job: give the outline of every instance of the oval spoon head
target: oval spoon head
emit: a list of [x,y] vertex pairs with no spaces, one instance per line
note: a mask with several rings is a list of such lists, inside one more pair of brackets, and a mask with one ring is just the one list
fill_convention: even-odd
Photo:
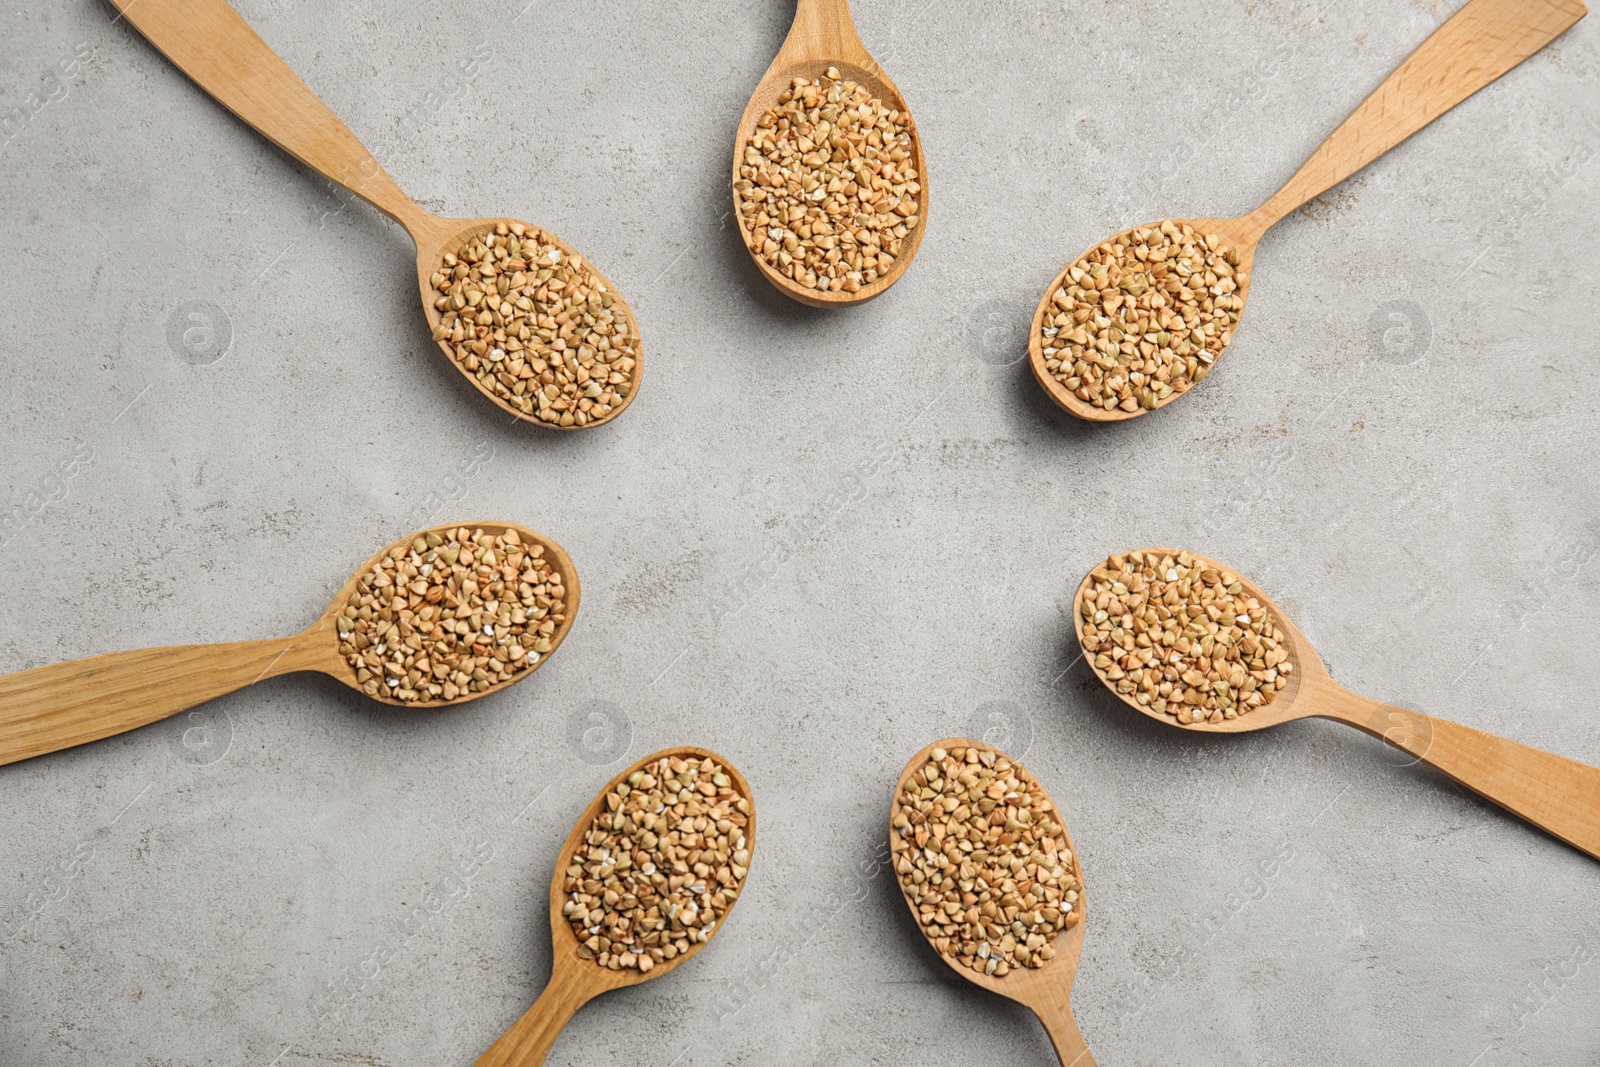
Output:
[[[1051,801],[1051,810],[1056,814],[1066,846],[1072,855],[1071,869],[1080,893],[1074,909],[1078,921],[1067,929],[1056,932],[1050,943],[1056,955],[1038,968],[1016,967],[1003,976],[981,973],[938,950],[930,938],[929,943],[941,960],[966,980],[1027,1006],[1043,1019],[1065,1009],[1083,945],[1086,895],[1079,856],[1058,809]],[[914,846],[910,838],[894,825],[901,810],[901,797],[912,776],[928,763],[934,750],[968,749],[988,750],[1005,755],[992,746],[962,738],[950,738],[927,746],[911,759],[896,784],[891,802],[890,825],[891,864],[895,867],[896,881],[919,930],[927,937],[915,901],[899,875],[899,858]],[[1005,756],[1015,766],[1022,769],[1020,762]]]
[[[1048,367],[1047,360],[1060,357],[1055,353],[1046,353],[1046,339],[1043,335],[1045,316],[1055,310],[1054,296],[1069,280],[1070,273],[1083,259],[1096,251],[1103,244],[1145,227],[1132,227],[1094,246],[1070,262],[1052,281],[1045,291],[1031,322],[1029,336],[1029,361],[1038,383],[1056,404],[1074,416],[1093,422],[1119,422],[1135,418],[1166,406],[1185,394],[1209,374],[1222,353],[1216,353],[1210,367],[1185,389],[1174,391],[1164,399],[1156,399],[1152,408],[1137,404],[1130,410],[1120,402],[1108,408],[1076,394]],[[1238,251],[1240,261],[1237,267],[1240,277],[1235,295],[1240,301],[1239,313],[1242,321],[1243,307],[1253,275],[1253,260],[1261,235],[1248,228],[1244,220],[1208,218],[1204,219],[1171,220],[1180,225],[1188,225],[1202,235],[1217,235],[1223,244]],[[1140,340],[1125,338],[1124,343],[1140,344]],[[1147,227],[1159,227],[1163,222],[1157,221]],[[1143,339],[1143,343],[1156,344],[1160,342]]]
[[[569,868],[585,845],[585,837],[608,805],[608,800],[633,773],[644,771],[665,757],[691,761],[712,760],[728,774],[734,792],[751,803],[744,831],[746,849],[752,853],[755,846],[756,814],[749,784],[728,760],[707,749],[691,746],[678,746],[651,754],[613,778],[583,813],[563,845],[550,885],[550,917],[553,951],[552,982],[563,980],[582,982],[589,994],[624,987],[663,976],[697,954],[710,940],[694,943],[671,959],[655,963],[648,972],[633,968],[610,969],[581,954],[583,946],[563,911],[566,900],[565,879]],[[738,899],[737,895],[712,926],[711,935],[720,928]],[[743,878],[738,882],[742,896]]]
[[[422,303],[430,332],[450,363],[475,388],[503,410],[523,420],[545,428],[565,430],[591,429],[614,420],[637,396],[643,370],[642,344],[633,344],[634,365],[628,376],[628,391],[608,411],[584,422],[565,425],[538,417],[539,406],[530,400],[539,381],[538,376],[524,377],[509,370],[502,371],[524,386],[520,399],[530,402],[531,410],[524,410],[480,379],[477,372],[457,356],[453,336],[441,336],[446,310],[436,306],[445,295],[432,284],[435,273],[447,270],[444,261],[445,254],[455,254],[474,238],[488,234],[501,224],[522,226],[527,236],[560,249],[563,258],[580,257],[586,269],[594,274],[599,286],[613,297],[612,311],[636,339],[639,335],[638,320],[614,284],[588,259],[556,235],[532,224],[513,219],[432,219],[413,233],[418,249],[417,269]],[[491,330],[490,335],[484,342],[487,354],[498,348],[509,357],[502,362],[509,368],[512,358],[520,353],[506,351],[493,333],[504,330],[505,320],[491,313],[491,322],[471,324]],[[502,378],[496,381],[515,395],[515,385],[507,386]],[[487,360],[479,360],[480,368],[490,365]],[[478,313],[485,313],[480,303]]]
[[1074,599],[1073,616],[1078,644],[1095,675],[1122,700],[1142,713],[1173,727],[1215,733],[1236,733],[1260,729],[1315,714],[1316,696],[1337,689],[1311,644],[1261,589],[1231,568],[1195,553],[1167,548],[1147,548],[1123,553],[1114,558],[1132,555],[1133,551],[1158,558],[1172,557],[1179,567],[1180,580],[1186,567],[1182,559],[1193,560],[1192,571],[1213,571],[1236,578],[1246,596],[1255,598],[1274,620],[1278,640],[1288,654],[1293,669],[1283,689],[1277,691],[1272,702],[1219,722],[1180,723],[1174,716],[1137,700],[1137,690],[1122,693],[1118,684],[1129,679],[1108,677],[1112,669],[1123,670],[1117,665],[1118,653],[1108,649],[1103,654],[1113,657],[1110,667],[1100,664],[1101,647],[1086,647],[1084,603],[1105,563],[1095,568],[1081,582]]
[[[771,284],[790,298],[813,307],[833,308],[857,305],[881,295],[903,275],[919,249],[927,223],[929,201],[925,159],[913,117],[897,87],[866,51],[847,21],[832,41],[819,41],[808,35],[797,17],[796,26],[750,98],[737,129],[733,156],[731,192],[739,233],[754,263]],[[855,292],[813,290],[780,273],[754,250],[752,233],[742,218],[738,188],[745,150],[763,113],[777,106],[777,98],[791,87],[793,78],[802,77],[814,82],[830,67],[836,67],[844,79],[856,81],[891,110],[901,112],[910,134],[914,164],[920,188],[916,195],[918,224],[902,241],[901,252],[888,272]]]
[[[405,708],[433,708],[460,704],[496,693],[530,676],[553,656],[575,621],[580,598],[580,587],[577,572],[569,556],[558,543],[526,527],[502,522],[451,523],[420,531],[395,542],[376,553],[359,568],[338,592],[322,616],[305,633],[311,640],[326,641],[327,655],[320,669],[359,692],[383,703]],[[563,579],[566,609],[564,618],[549,637],[550,647],[533,665],[482,691],[468,691],[453,698],[406,701],[386,695],[382,683],[377,694],[368,693],[356,670],[340,650],[342,636],[338,629],[338,622],[358,588],[361,577],[371,571],[393,550],[410,546],[417,538],[435,534],[444,539],[447,532],[463,527],[493,535],[503,535],[514,530],[523,545],[543,547],[545,559],[551,562]]]

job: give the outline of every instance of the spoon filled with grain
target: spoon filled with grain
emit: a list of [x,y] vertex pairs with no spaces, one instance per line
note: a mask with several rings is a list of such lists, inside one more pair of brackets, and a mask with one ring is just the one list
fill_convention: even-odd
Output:
[[1028,1006],[1043,1023],[1063,1067],[1093,1067],[1094,1061],[1070,1010],[1070,993],[1083,943],[1084,889],[1080,863],[1059,812],[1040,783],[1019,762],[990,746],[956,737],[930,745],[911,759],[894,789],[889,830],[892,863],[912,917],[942,960],[968,981]]
[[595,427],[618,416],[635,397],[642,372],[642,351],[637,320],[610,280],[570,246],[539,226],[509,218],[451,219],[433,215],[406,195],[345,126],[224,0],[111,0],[123,17],[201,88],[294,158],[378,208],[404,227],[415,243],[422,305],[432,336],[455,368],[478,390],[506,412],[541,426],[567,430]]
[[431,709],[476,700],[526,678],[554,653],[570,629],[579,604],[579,582],[572,560],[558,544],[523,526],[487,522],[428,529],[400,540],[371,557],[344,585],[314,624],[293,637],[221,644],[163,647],[105,654],[0,676],[0,766],[123,733],[271,677],[302,671],[322,672],[384,704]]
[[1424,41],[1321,145],[1307,162],[1261,207],[1239,218],[1168,219],[1122,232],[1093,247],[1066,267],[1047,288],[1032,321],[1029,344],[1030,364],[1039,383],[1059,406],[1082,419],[1100,422],[1127,420],[1172,403],[1206,376],[1233,337],[1247,299],[1256,249],[1265,232],[1289,213],[1364,168],[1447,111],[1543,48],[1587,13],[1580,0],[1471,0]]
[[615,777],[594,800],[565,841],[551,882],[549,911],[553,946],[552,974],[544,991],[530,1009],[476,1061],[475,1067],[536,1067],[543,1062],[563,1027],[582,1006],[599,994],[663,976],[702,950],[737,901],[746,877],[755,840],[755,811],[748,783],[728,761],[708,750],[685,746],[657,752]]
[[809,306],[827,308],[860,304],[883,293],[903,275],[920,246],[928,209],[925,163],[915,123],[898,89],[867,51],[854,28],[847,0],[797,0],[795,17],[788,36],[752,96],[738,126],[732,172],[734,204],[744,242],[761,273],[782,293]]
[[1111,556],[1084,579],[1073,602],[1078,639],[1094,673],[1127,704],[1161,722],[1196,731],[1237,734],[1314,716],[1351,725],[1431,765],[1452,779],[1594,857],[1600,859],[1600,769],[1451,722],[1362,697],[1335,684],[1309,642],[1257,586],[1221,564],[1188,551],[1148,548]]

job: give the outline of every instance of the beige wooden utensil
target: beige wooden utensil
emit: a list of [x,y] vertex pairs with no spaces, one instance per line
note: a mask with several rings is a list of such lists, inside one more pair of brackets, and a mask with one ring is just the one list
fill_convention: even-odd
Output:
[[[438,331],[442,316],[430,278],[441,266],[444,254],[511,218],[451,219],[432,215],[404,193],[354,136],[224,0],[110,0],[125,19],[192,80],[250,126],[305,165],[372,204],[399,223],[413,239],[417,249],[417,270],[423,308],[431,331]],[[450,363],[477,389],[503,410],[536,425],[556,428],[497,397],[451,355],[446,340],[438,342]],[[602,417],[563,429],[592,428],[615,419],[636,397],[643,363],[641,349],[629,394]],[[623,308],[628,323],[638,322],[611,281],[596,269],[595,274]],[[578,252],[547,230],[525,223],[572,258]]]
[[[1289,213],[1364,168],[1447,111],[1545,47],[1587,13],[1580,0],[1471,0],[1427,38],[1319,147],[1282,188],[1257,210],[1235,219],[1213,218],[1184,220],[1202,235],[1215,235],[1239,253],[1237,298],[1247,300],[1255,252],[1264,233]],[[1098,407],[1074,394],[1048,370],[1041,337],[1042,321],[1071,267],[1070,263],[1048,287],[1032,321],[1029,345],[1031,366],[1041,386],[1060,407],[1088,421],[1111,422],[1134,418],[1171,403],[1184,393],[1177,390],[1151,408]]]
[[[336,623],[361,577],[394,547],[411,543],[414,533],[373,555],[342,587],[322,615],[304,631],[292,637],[220,644],[164,647],[112,653],[32,669],[0,677],[0,766],[127,732],[267,678],[302,671],[322,672],[363,693],[354,669],[339,651]],[[468,693],[451,700],[404,702],[382,695],[370,698],[398,707],[433,708],[464,703],[499,691],[531,675],[553,655],[576,618],[580,594],[578,576],[569,556],[557,543],[525,527],[498,521],[439,526],[419,533],[440,533],[463,526],[498,534],[514,529],[524,543],[542,545],[563,576],[568,596],[566,617],[551,637],[551,649],[534,666],[482,692]]]
[[[853,27],[848,0],[796,0],[796,13],[789,34],[750,99],[737,129],[731,181],[737,186],[744,150],[762,114],[776,105],[777,98],[790,87],[795,76],[815,81],[830,67],[837,67],[845,78],[856,81],[891,109],[902,112],[911,135],[915,167],[921,188],[916,197],[919,225],[904,238],[901,253],[888,273],[856,292],[812,290],[781,274],[754,251],[751,232],[740,221],[739,231],[758,269],[781,292],[799,302],[822,309],[862,304],[885,292],[903,275],[918,251],[927,224],[928,191],[922,145],[909,109],[895,84],[870,55]],[[740,200],[736,188],[733,193],[736,217]]]
[[[562,1028],[585,1003],[602,993],[662,977],[698,953],[709,942],[699,942],[672,959],[656,964],[648,973],[631,969],[611,970],[579,955],[580,942],[562,912],[564,900],[563,876],[607,798],[630,775],[664,757],[713,760],[727,771],[737,793],[753,802],[745,832],[746,847],[754,853],[756,822],[753,797],[747,781],[726,759],[709,750],[691,746],[681,746],[654,753],[617,775],[599,794],[577,822],[563,846],[550,885],[549,914],[553,947],[551,980],[531,1008],[475,1062],[475,1067],[536,1067],[544,1061]],[[720,929],[726,918],[727,911],[712,930]]]
[[[1062,829],[1072,856],[1073,875],[1080,887],[1077,906],[1079,921],[1069,929],[1057,933],[1051,944],[1058,954],[1039,968],[1019,967],[1002,976],[980,974],[933,948],[938,957],[966,980],[1024,1005],[1034,1012],[1044,1026],[1063,1067],[1094,1067],[1095,1062],[1070,1010],[1070,994],[1083,944],[1087,893],[1082,874],[1081,859],[1061,817]],[[971,748],[999,750],[990,745],[958,737],[932,743],[916,754],[906,766],[895,787],[891,802],[889,833],[892,865],[910,845],[893,824],[901,793],[910,777],[927,762],[934,749]],[[923,932],[916,903],[896,877],[918,930]],[[1020,762],[1007,755],[1012,763],[1020,767]],[[1058,817],[1062,813],[1051,799]]]
[[[1374,701],[1344,689],[1331,679],[1314,648],[1270,598],[1240,573],[1195,553],[1188,553],[1203,565],[1238,577],[1245,590],[1272,614],[1294,669],[1286,686],[1272,702],[1220,723],[1187,724],[1138,703],[1132,694],[1122,694],[1096,659],[1097,650],[1085,649],[1085,658],[1098,677],[1127,704],[1159,721],[1183,729],[1212,733],[1242,733],[1314,716],[1348,724],[1407,752],[1465,786],[1595,858],[1600,859],[1600,769],[1442,719]],[[1084,598],[1094,576],[1091,571],[1077,589],[1073,614],[1081,647],[1083,642]],[[1143,553],[1177,557],[1179,550],[1147,547]]]

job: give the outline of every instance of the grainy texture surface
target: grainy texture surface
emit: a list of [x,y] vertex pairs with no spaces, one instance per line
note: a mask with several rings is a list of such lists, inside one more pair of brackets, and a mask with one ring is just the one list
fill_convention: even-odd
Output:
[[689,967],[585,1007],[553,1049],[557,1064],[1050,1063],[1047,1038],[1025,1011],[967,986],[922,943],[885,865],[889,791],[909,755],[936,738],[977,732],[1026,762],[1061,806],[1095,895],[1072,1006],[1100,1063],[1587,1065],[1600,1058],[1600,867],[1352,729],[1307,722],[1239,738],[1194,737],[1136,717],[1075,662],[1072,591],[1108,551],[1145,543],[1190,546],[1258,580],[1354,690],[1599,764],[1600,542],[1595,248],[1600,246],[1600,25],[1594,18],[1266,237],[1243,321],[1219,368],[1178,405],[1127,425],[1091,429],[1058,412],[1031,379],[1024,356],[1029,316],[1050,278],[1096,239],[1162,217],[1238,214],[1258,204],[1455,3],[1443,1],[1200,5],[861,0],[855,22],[917,115],[935,197],[920,258],[887,296],[841,315],[792,306],[761,280],[734,231],[728,177],[735,122],[793,16],[791,6],[519,0],[473,6],[240,0],[239,9],[418,199],[444,214],[521,216],[564,236],[612,277],[638,314],[650,367],[637,402],[611,427],[568,437],[515,424],[468,387],[428,339],[405,234],[364,205],[345,202],[197,90],[97,0],[9,8],[0,40],[0,250],[11,293],[0,309],[0,495],[25,526],[4,526],[0,671],[144,645],[267,637],[303,627],[373,548],[426,524],[497,516],[534,526],[569,549],[586,585],[583,616],[558,656],[525,685],[451,713],[395,712],[318,676],[280,678],[126,736],[0,770],[0,1064],[466,1066],[528,1006],[549,973],[546,889],[560,844],[597,789],[628,760],[676,742],[714,746],[749,776],[765,825],[741,909]]

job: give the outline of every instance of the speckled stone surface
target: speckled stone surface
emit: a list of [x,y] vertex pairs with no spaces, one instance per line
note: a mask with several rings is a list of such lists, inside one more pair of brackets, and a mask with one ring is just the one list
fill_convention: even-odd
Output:
[[755,788],[762,825],[745,899],[706,951],[670,976],[586,1006],[554,1046],[554,1065],[1008,1065],[1054,1061],[1029,1013],[960,982],[922,942],[883,864],[890,788],[911,753],[941,736],[980,733],[1026,760],[1063,808],[1086,870],[1089,926],[1073,1006],[1103,1067],[1274,1064],[1588,1067],[1600,1060],[1600,866],[1353,729],[1307,722],[1239,738],[1188,737],[1125,710],[1075,660],[1069,613],[1076,582],[1109,551],[1153,543],[1191,546],[1259,580],[1351,689],[1600,765],[1600,498],[1595,249],[1600,243],[1600,23],[1592,19],[1267,235],[1239,335],[1213,375],[1178,405],[1124,426],[1094,429],[1054,409],[1022,359],[1028,316],[1052,275],[1100,237],[1151,218],[1242,213],[1261,201],[1454,5],[1450,0],[1186,4],[860,0],[857,27],[910,102],[926,145],[932,205],[920,257],[889,295],[844,314],[791,306],[761,281],[732,228],[728,174],[735,121],[787,29],[791,4],[239,0],[239,9],[421,203],[444,214],[523,216],[579,246],[616,281],[641,317],[647,368],[639,400],[611,427],[565,436],[514,424],[465,385],[427,338],[405,233],[293,162],[182,77],[101,0],[11,5],[0,41],[1,452],[2,672],[131,647],[272,637],[303,628],[361,559],[415,526],[502,517],[554,536],[574,556],[585,591],[575,631],[545,669],[507,692],[450,713],[394,712],[319,676],[280,677],[126,736],[0,769],[0,1063],[7,1067],[467,1067],[536,998],[551,964],[545,895],[559,842],[599,787],[626,764],[670,743],[705,744],[735,762]]

